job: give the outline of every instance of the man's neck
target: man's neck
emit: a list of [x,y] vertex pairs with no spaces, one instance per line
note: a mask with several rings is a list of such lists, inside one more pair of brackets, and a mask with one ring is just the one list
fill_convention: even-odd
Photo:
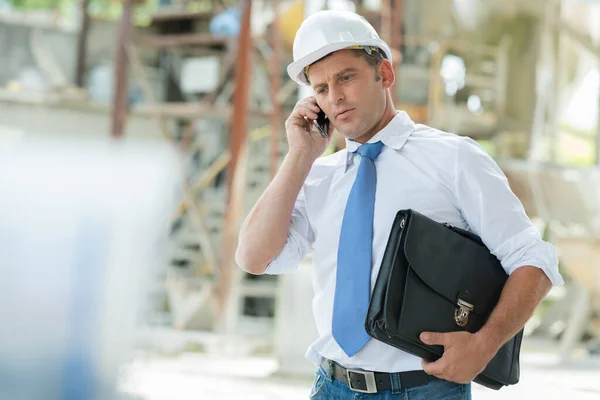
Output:
[[362,144],[366,143],[374,136],[388,125],[396,115],[396,111],[390,101],[388,104],[382,116],[377,124],[370,130],[360,137],[353,140]]

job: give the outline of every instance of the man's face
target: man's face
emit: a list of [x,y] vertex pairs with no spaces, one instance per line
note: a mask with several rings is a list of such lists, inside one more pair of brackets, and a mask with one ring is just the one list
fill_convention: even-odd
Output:
[[363,58],[358,56],[351,50],[341,50],[334,53],[310,66],[308,73],[311,84],[315,92],[315,97],[320,108],[326,113],[334,127],[347,138],[355,140],[364,136],[379,122],[385,109],[386,103],[386,91],[382,80],[377,80],[374,68]]

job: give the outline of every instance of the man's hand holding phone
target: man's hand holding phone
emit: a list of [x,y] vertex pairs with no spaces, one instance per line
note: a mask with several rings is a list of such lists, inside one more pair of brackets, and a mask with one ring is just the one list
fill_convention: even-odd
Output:
[[[300,152],[304,156],[309,156],[313,161],[323,154],[329,144],[333,132],[333,128],[326,117],[317,104],[314,96],[309,96],[299,101],[286,122],[286,130],[290,152]],[[322,132],[317,126],[317,124],[321,126]],[[323,113],[319,119],[319,112]]]
[[329,136],[328,133],[328,129],[329,123],[328,118],[322,110],[317,113],[317,119],[312,121],[314,122],[313,123],[319,132],[322,137],[325,138]]

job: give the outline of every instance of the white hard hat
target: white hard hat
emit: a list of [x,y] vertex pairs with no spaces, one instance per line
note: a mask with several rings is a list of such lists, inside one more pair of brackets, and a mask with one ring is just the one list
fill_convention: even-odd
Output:
[[333,52],[347,48],[362,48],[369,49],[374,47],[380,49],[391,63],[392,57],[390,48],[379,36],[371,24],[363,17],[351,11],[333,10],[323,10],[310,15],[301,25],[296,34],[293,46],[293,55],[294,61],[286,68],[290,78],[300,84],[305,85],[309,84],[306,77],[305,68],[329,54]]

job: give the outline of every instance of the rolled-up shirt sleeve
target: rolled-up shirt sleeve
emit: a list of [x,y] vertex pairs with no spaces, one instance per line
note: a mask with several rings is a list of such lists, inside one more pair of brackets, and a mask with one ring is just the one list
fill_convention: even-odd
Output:
[[506,177],[496,163],[481,147],[478,143],[469,138],[461,138],[458,145],[455,176],[455,189],[458,202],[463,217],[473,232],[479,235],[488,248],[500,261],[506,272],[510,274],[520,267],[529,265],[542,269],[554,285],[562,285],[564,282],[558,270],[558,260],[554,247],[543,240],[539,232],[526,214],[521,202],[511,190]]
[[282,250],[268,265],[263,274],[277,275],[290,272],[296,269],[307,253],[311,250],[314,243],[314,234],[310,225],[307,212],[304,191],[304,187],[297,197],[291,217],[286,244]]

